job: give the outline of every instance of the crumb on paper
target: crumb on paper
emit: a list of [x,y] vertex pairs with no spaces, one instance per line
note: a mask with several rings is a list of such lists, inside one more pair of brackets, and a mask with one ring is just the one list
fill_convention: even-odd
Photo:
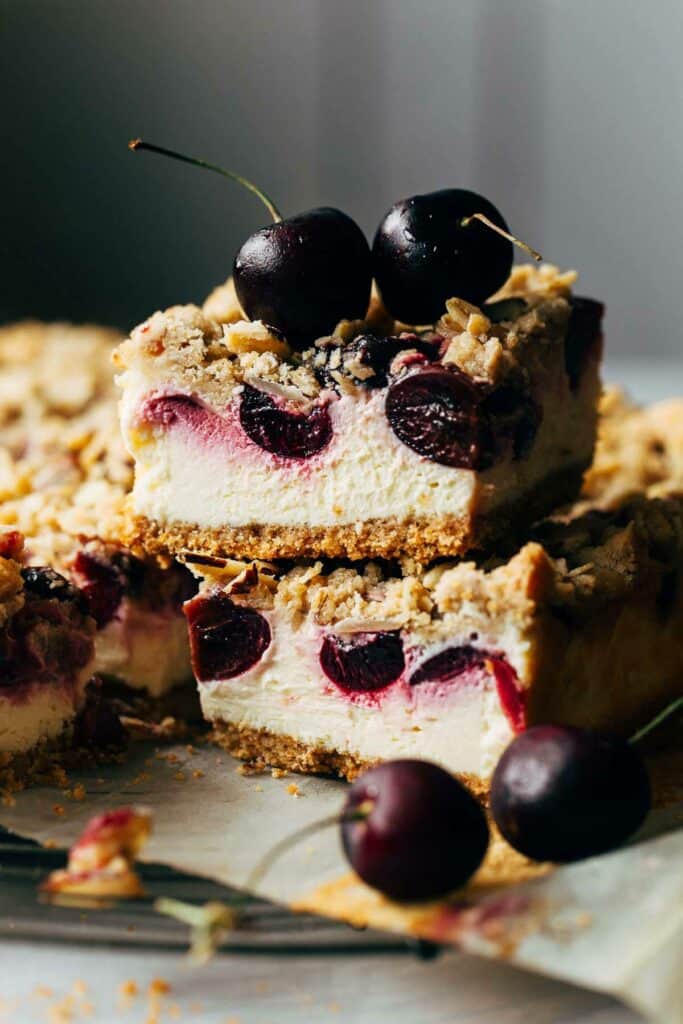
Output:
[[81,979],[76,979],[73,984],[72,989],[72,993],[77,996],[84,996],[87,992],[87,984]]
[[57,816],[61,816],[65,815],[66,811],[65,807],[60,804],[55,804],[52,809],[54,814]]
[[200,769],[196,769],[192,771],[192,777],[196,779],[199,779],[205,777],[205,772]]
[[173,778],[175,781],[182,782],[186,781],[186,774],[182,771],[178,770],[173,774]]
[[33,990],[32,995],[38,998],[52,998],[54,993],[52,988],[43,984],[37,984]]
[[120,983],[118,987],[119,1001],[124,1007],[128,1006],[131,1001],[139,995],[139,989],[137,983],[131,978]]
[[148,994],[151,995],[168,994],[171,990],[171,986],[168,981],[162,978],[155,978],[150,981],[148,989]]
[[254,792],[259,792],[259,793],[263,792],[263,787],[260,783],[256,783],[254,787]]
[[287,787],[287,793],[294,797],[298,798],[303,795],[300,790],[296,783],[292,782]]
[[58,842],[54,839],[48,839],[43,842],[43,848],[48,849],[55,849],[59,847]]
[[14,795],[10,792],[6,790],[2,794],[2,805],[9,808],[16,806],[16,799]]

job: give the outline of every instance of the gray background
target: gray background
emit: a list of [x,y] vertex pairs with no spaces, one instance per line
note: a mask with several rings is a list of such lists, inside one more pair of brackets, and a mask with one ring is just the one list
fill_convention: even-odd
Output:
[[607,299],[610,352],[621,357],[679,356],[681,349],[679,297],[683,280],[683,59],[683,3],[668,0],[315,0],[1,0],[0,320],[29,315],[101,320],[126,327],[160,306],[198,299],[228,274],[235,250],[265,219],[257,200],[216,176],[154,157],[129,154],[125,141],[134,134],[208,158],[249,175],[270,191],[287,214],[326,202],[347,209],[370,235],[389,204],[406,194],[452,185],[470,186],[492,198],[515,230],[555,262],[581,269],[581,290]]

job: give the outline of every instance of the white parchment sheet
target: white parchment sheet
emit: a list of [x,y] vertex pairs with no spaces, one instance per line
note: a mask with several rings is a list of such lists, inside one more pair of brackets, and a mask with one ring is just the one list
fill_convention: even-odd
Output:
[[[440,903],[400,908],[363,885],[350,871],[340,849],[337,828],[331,828],[303,841],[273,866],[258,885],[257,894],[294,907],[374,927],[460,946],[470,952],[495,958],[620,997],[659,1024],[680,1024],[683,1020],[683,814],[683,804],[654,813],[639,842],[621,851],[553,871],[527,865],[497,839],[482,869],[467,889]],[[304,776],[241,775],[236,761],[213,748],[179,746],[157,750],[142,745],[133,749],[126,763],[70,774],[68,790],[40,787],[17,794],[14,806],[0,806],[0,824],[21,835],[67,847],[78,835],[92,814],[138,802],[154,812],[153,833],[140,858],[242,887],[258,860],[279,840],[308,823],[330,816],[342,805],[345,783]],[[85,787],[85,799],[74,799],[73,788],[79,782]]]

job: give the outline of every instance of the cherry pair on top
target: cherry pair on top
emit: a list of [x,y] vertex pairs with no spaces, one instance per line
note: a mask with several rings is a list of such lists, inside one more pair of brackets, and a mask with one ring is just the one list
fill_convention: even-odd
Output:
[[396,320],[412,324],[430,324],[440,317],[447,299],[455,296],[478,305],[500,288],[511,272],[513,240],[502,216],[493,204],[477,193],[462,189],[447,189],[402,200],[392,206],[377,229],[372,250],[359,226],[341,210],[321,207],[284,219],[267,195],[240,176],[211,165],[135,139],[129,147],[162,153],[225,174],[259,196],[274,221],[250,236],[240,248],[234,262],[233,275],[239,303],[249,319],[260,320],[284,335],[293,348],[302,349],[330,333],[341,319],[362,319],[367,311],[374,277],[387,310]]

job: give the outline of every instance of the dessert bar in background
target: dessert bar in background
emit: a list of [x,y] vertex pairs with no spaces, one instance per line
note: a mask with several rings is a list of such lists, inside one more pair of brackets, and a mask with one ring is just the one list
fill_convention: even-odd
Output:
[[0,329],[0,522],[25,534],[24,564],[48,566],[64,574],[81,589],[96,626],[94,672],[118,681],[133,693],[156,699],[191,679],[186,627],[180,606],[194,588],[189,572],[175,563],[163,569],[155,559],[136,558],[116,540],[116,522],[121,504],[132,483],[132,466],[120,436],[111,356],[118,334],[102,328],[24,323]]
[[602,305],[571,296],[575,274],[523,266],[515,269],[503,289],[480,308],[458,299],[450,300],[437,323],[420,329],[392,322],[375,297],[366,321],[346,321],[303,353],[293,353],[284,338],[258,321],[237,320],[231,294],[215,295],[207,308],[215,307],[222,324],[194,306],[176,307],[150,317],[116,351],[123,394],[121,413],[125,442],[135,461],[135,480],[125,539],[137,550],[175,554],[183,550],[244,558],[298,557],[304,554],[354,558],[411,556],[423,560],[491,548],[498,539],[576,497],[593,452],[599,384]]
[[584,480],[583,494],[588,501],[603,507],[614,507],[632,494],[645,493],[654,496],[670,493],[683,493],[683,398],[673,398],[657,402],[647,406],[639,406],[631,402],[617,389],[608,389],[601,398],[598,438],[594,460]]
[[186,605],[194,664],[204,714],[213,725],[216,742],[241,758],[302,771],[336,772],[350,779],[372,762],[405,756],[433,760],[478,786],[485,783],[514,734],[539,722],[609,729],[628,734],[683,692],[683,593],[677,583],[683,568],[683,499],[658,500],[641,497],[612,512],[591,511],[575,519],[545,521],[536,528],[532,539],[507,561],[441,563],[424,572],[407,565],[301,563],[292,568],[192,555],[192,569],[205,577],[199,594]]
[[77,714],[85,707],[87,685],[93,670],[95,658],[94,639],[95,627],[83,595],[62,576],[48,568],[25,567],[23,557],[23,539],[17,531],[0,532],[0,656],[2,660],[2,677],[0,681],[0,778],[4,785],[10,774],[27,778],[49,758],[71,746]]

